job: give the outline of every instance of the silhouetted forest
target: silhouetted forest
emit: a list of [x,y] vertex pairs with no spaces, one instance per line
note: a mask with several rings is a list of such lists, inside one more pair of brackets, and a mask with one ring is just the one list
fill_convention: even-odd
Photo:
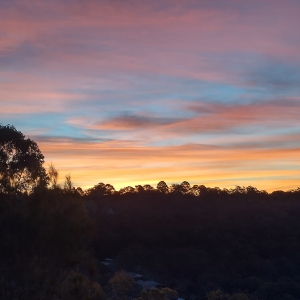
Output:
[[[262,299],[300,299],[300,188],[287,192],[279,191],[268,193],[250,186],[231,189],[208,188],[202,185],[191,186],[187,181],[169,186],[161,180],[155,188],[149,185],[129,187],[116,191],[112,185],[101,183],[86,191],[74,187],[70,175],[66,176],[63,184],[58,184],[59,173],[52,164],[46,171],[43,166],[44,159],[35,142],[27,138],[12,126],[0,126],[0,299],[122,299],[177,299],[178,295],[185,299],[231,300]],[[151,279],[160,285],[151,289],[145,289],[131,274],[137,274],[146,280]]]

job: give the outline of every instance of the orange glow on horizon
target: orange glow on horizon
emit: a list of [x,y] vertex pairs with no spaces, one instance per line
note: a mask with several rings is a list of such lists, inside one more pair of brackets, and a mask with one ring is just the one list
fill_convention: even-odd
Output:
[[[132,147],[112,142],[102,143],[74,143],[70,142],[58,143],[46,143],[40,142],[40,148],[46,158],[45,168],[52,162],[61,174],[60,178],[62,182],[64,175],[71,174],[75,186],[79,186],[85,189],[93,186],[100,182],[112,184],[117,189],[130,185],[134,186],[140,184],[150,184],[155,187],[160,180],[164,180],[167,184],[180,183],[185,180],[193,184],[202,184],[210,187],[233,188],[237,185],[244,186],[251,185],[259,189],[270,191],[283,189],[287,190],[297,188],[300,180],[300,149],[263,149],[259,150],[247,149],[229,149],[215,148],[207,149],[191,145],[172,147]],[[285,170],[284,166],[289,166]]]

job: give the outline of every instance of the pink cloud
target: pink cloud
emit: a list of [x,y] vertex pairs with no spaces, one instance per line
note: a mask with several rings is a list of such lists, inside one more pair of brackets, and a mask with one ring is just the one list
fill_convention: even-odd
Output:
[[224,70],[224,62],[213,60],[207,61],[202,54],[214,53],[218,54],[243,52],[250,53],[258,53],[262,55],[283,55],[291,60],[299,61],[298,48],[295,44],[295,38],[299,24],[298,16],[300,12],[300,6],[291,4],[284,5],[284,11],[281,5],[259,6],[254,0],[253,5],[256,9],[245,15],[232,6],[223,10],[219,8],[217,2],[201,9],[188,9],[182,5],[176,5],[170,10],[153,11],[151,5],[141,3],[129,6],[105,2],[89,2],[85,4],[66,6],[57,1],[56,5],[38,1],[38,5],[32,6],[46,19],[41,23],[40,16],[32,18],[33,11],[23,13],[17,8],[6,13],[3,11],[0,23],[1,28],[7,28],[11,33],[2,39],[2,49],[11,49],[25,42],[30,41],[42,47],[44,59],[41,63],[51,69],[55,66],[55,61],[63,61],[67,68],[72,69],[76,61],[76,69],[88,69],[93,66],[104,71],[121,70],[132,72],[150,72],[175,76],[182,76],[204,80],[229,82],[238,81],[237,74],[228,74],[228,70]]
[[[276,101],[261,102],[252,104],[240,105],[203,104],[203,103],[193,105],[188,108],[200,114],[199,116],[172,126],[175,126],[174,130],[176,131],[180,130],[187,132],[198,132],[221,131],[234,128],[250,126],[258,126],[274,128],[279,127],[284,127],[299,126],[299,120],[298,116],[300,112],[299,100],[285,99],[280,102]],[[212,113],[207,113],[210,109]]]
[[173,132],[175,135],[181,135],[201,133],[222,132],[238,128],[253,126],[264,128],[294,127],[299,125],[300,104],[298,99],[285,99],[281,101],[260,102],[249,104],[238,104],[232,105],[198,102],[187,105],[186,109],[196,113],[193,117],[178,119],[164,119],[153,116],[121,116],[106,120],[95,124],[89,123],[90,128],[106,130],[133,130],[137,132],[144,130],[163,133],[167,135]]

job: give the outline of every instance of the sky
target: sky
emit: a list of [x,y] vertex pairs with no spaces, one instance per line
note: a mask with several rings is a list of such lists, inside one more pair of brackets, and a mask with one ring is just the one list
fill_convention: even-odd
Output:
[[12,125],[36,142],[44,155],[46,168],[52,163],[59,171],[61,181],[66,174],[71,174],[74,184],[85,189],[101,182],[112,184],[118,189],[129,185],[148,184],[155,186],[161,179],[170,184],[185,181],[210,187],[231,188],[251,185],[268,191],[296,189],[300,184],[300,0],[254,0],[250,1],[230,0],[138,0],[84,0],[21,0],[0,0],[0,123]]

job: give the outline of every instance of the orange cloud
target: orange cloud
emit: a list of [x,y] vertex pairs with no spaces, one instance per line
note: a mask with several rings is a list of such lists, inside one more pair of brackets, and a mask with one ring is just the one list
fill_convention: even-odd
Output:
[[258,188],[267,190],[296,188],[298,183],[295,182],[300,179],[300,148],[282,149],[246,149],[213,147],[202,145],[192,145],[156,147],[141,146],[137,143],[133,144],[125,141],[110,141],[99,143],[93,142],[87,143],[70,141],[52,142],[38,142],[47,160],[46,165],[52,161],[62,174],[71,173],[76,185],[86,188],[101,182],[113,184],[117,189],[129,185],[149,183],[154,185],[160,180],[164,180],[169,183],[187,180],[194,184],[204,184],[208,186],[233,187],[237,185],[252,185]]

